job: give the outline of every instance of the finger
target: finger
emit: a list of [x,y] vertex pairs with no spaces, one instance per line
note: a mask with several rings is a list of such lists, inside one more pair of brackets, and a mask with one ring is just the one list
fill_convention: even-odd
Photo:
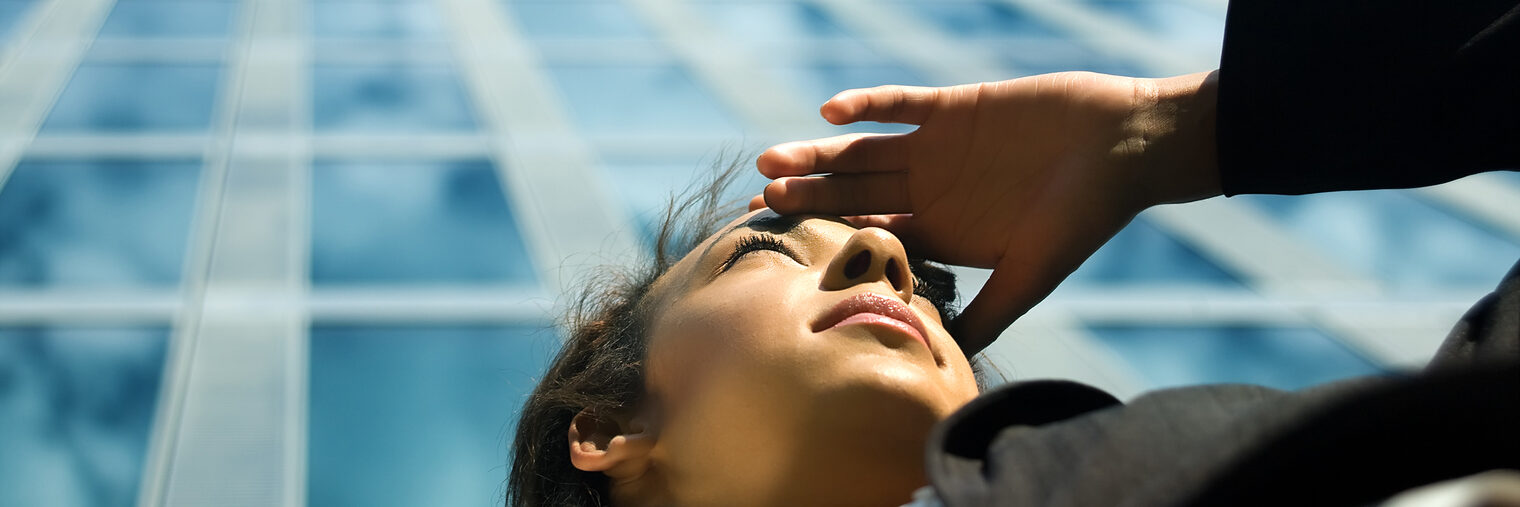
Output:
[[993,271],[988,281],[964,308],[952,324],[952,333],[965,355],[969,357],[987,347],[1011,324],[1051,292],[1062,277],[1057,277],[1052,281],[1047,270],[1034,269],[1030,266],[1018,266],[1008,262],[1002,262]]
[[907,169],[907,145],[903,134],[847,134],[828,138],[786,143],[774,146],[762,153],[757,160],[757,167],[762,174],[770,178],[828,173],[850,173],[892,171],[902,171]]
[[817,177],[783,178],[772,182],[764,188],[764,199],[768,206],[779,214],[815,213],[837,215],[861,215],[911,212],[906,173],[895,173],[839,174]]
[[763,195],[756,195],[749,201],[748,206],[748,211],[753,211],[767,207]]
[[887,123],[902,123],[920,125],[929,117],[941,96],[941,89],[928,87],[889,85],[870,88],[846,90],[835,95],[820,108],[821,115],[832,124],[841,125],[861,121],[871,121]]

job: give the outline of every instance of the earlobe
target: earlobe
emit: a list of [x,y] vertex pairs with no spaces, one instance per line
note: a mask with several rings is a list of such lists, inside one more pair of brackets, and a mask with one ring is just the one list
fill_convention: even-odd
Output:
[[568,429],[567,438],[572,464],[579,470],[591,472],[602,472],[613,478],[628,478],[641,476],[648,465],[648,459],[655,440],[651,426],[641,419],[628,416],[603,416],[589,410],[583,410],[572,419]]

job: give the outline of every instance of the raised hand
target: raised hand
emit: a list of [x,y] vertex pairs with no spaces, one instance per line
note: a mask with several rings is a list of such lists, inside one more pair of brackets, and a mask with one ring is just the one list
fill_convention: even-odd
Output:
[[841,92],[821,107],[823,118],[835,124],[869,121],[917,124],[915,132],[895,135],[851,135],[782,144],[763,152],[757,164],[762,175],[775,179],[750,206],[767,206],[781,213],[822,213],[848,216],[856,225],[881,227],[899,235],[911,253],[946,263],[994,269],[988,284],[967,305],[952,330],[968,354],[978,351],[1047,294],[1140,211],[1154,204],[1200,199],[1220,193],[1214,155],[1212,73],[1155,80],[1075,72],[1035,76],[1007,81],[936,88],[889,86]]

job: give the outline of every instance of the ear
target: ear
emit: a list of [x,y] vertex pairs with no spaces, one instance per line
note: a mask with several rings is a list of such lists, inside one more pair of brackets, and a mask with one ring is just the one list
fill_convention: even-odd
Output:
[[642,475],[649,465],[649,456],[656,440],[653,429],[647,418],[622,414],[600,414],[587,409],[577,414],[570,423],[567,436],[572,464],[579,470],[591,472],[602,472],[614,479],[634,478]]

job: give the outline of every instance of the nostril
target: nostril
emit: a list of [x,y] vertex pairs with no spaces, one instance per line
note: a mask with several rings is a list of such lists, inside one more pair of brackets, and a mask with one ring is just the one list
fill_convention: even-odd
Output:
[[890,258],[886,264],[885,269],[885,276],[892,287],[897,290],[901,290],[904,286],[902,283],[902,276],[901,271],[895,258]]
[[848,279],[854,279],[864,275],[870,268],[872,260],[872,256],[869,250],[862,250],[847,261],[844,267],[843,274]]

